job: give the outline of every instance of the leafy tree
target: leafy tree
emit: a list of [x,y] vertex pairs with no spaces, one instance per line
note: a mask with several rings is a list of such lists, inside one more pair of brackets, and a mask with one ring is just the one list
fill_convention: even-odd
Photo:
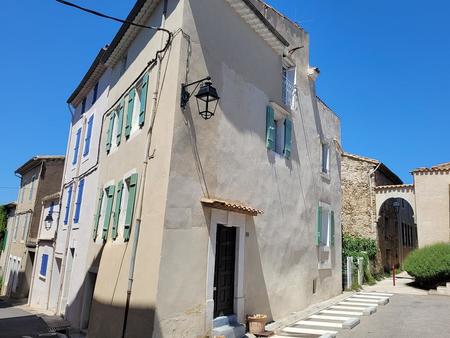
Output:
[[0,209],[0,238],[4,237],[3,236],[3,234],[6,230],[7,226],[7,210],[5,206],[1,204]]

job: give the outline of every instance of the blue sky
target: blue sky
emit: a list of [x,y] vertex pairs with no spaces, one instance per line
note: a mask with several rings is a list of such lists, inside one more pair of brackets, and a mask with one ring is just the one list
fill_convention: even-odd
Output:
[[[428,2],[413,0],[346,1],[326,0],[269,0],[270,4],[305,28],[310,33],[311,65],[321,68],[318,84],[318,94],[342,119],[342,142],[345,150],[382,160],[406,182],[412,181],[408,171],[416,167],[428,166],[449,160],[450,139],[449,135],[450,117],[447,111],[447,99],[450,88],[450,56],[448,15],[450,4],[443,0]],[[0,39],[2,43],[0,97],[2,104],[2,130],[0,137],[3,152],[0,164],[0,204],[16,199],[19,180],[14,175],[14,170],[35,154],[65,154],[70,115],[65,101],[86,71],[100,48],[110,41],[119,27],[117,23],[91,16],[63,6],[52,0],[5,0],[0,11]],[[129,0],[76,0],[78,4],[125,18],[135,1]]]

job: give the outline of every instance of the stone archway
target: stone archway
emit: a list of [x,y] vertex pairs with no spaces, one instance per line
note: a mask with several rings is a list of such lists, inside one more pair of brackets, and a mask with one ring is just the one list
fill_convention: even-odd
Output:
[[375,188],[376,196],[377,228],[377,235],[380,258],[380,262],[385,270],[390,269],[392,265],[401,265],[408,254],[417,247],[417,228],[415,218],[414,185],[395,185],[393,186],[381,186]]

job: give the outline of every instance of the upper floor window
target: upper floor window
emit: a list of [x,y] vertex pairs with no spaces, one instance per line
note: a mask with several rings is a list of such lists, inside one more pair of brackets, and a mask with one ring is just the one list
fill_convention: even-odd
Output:
[[322,143],[321,156],[321,167],[322,173],[327,174],[329,173],[329,156],[330,158],[329,144],[325,142]]
[[87,128],[85,138],[84,149],[83,153],[83,157],[86,157],[89,153],[93,125],[94,115],[91,115],[87,123]]
[[82,102],[81,110],[81,114],[84,114],[86,110],[86,97],[85,97]]
[[31,180],[30,190],[29,195],[29,200],[31,201],[33,196],[34,186],[36,178],[36,177],[34,174]]
[[79,222],[80,213],[83,195],[84,185],[85,180],[83,179],[82,178],[79,182],[78,187],[77,197],[75,205],[74,217],[73,220],[75,224]]
[[15,218],[15,224],[13,237],[13,241],[15,242],[17,241],[17,237],[18,231],[20,224],[20,215],[17,215]]
[[291,108],[292,106],[294,93],[295,83],[295,67],[283,67],[282,70],[282,103],[287,107]]
[[334,245],[335,227],[334,212],[329,204],[324,203],[320,203],[318,209],[317,226],[316,241],[316,245],[329,247]]
[[71,185],[65,190],[67,191],[67,195],[66,202],[65,211],[64,224],[66,225],[68,224],[70,209],[71,200],[72,196],[72,185]]
[[30,215],[28,212],[25,216],[25,219],[22,230],[22,235],[21,240],[24,241],[25,241],[26,237],[27,236],[30,222]]
[[77,131],[75,138],[75,142],[73,154],[72,164],[75,165],[77,162],[79,146],[80,146],[81,130],[82,132],[81,126]]
[[288,115],[285,115],[279,112],[275,112],[272,106],[270,104],[266,109],[266,147],[271,150],[289,159],[291,154],[292,140],[292,121]]
[[92,103],[93,104],[97,101],[98,91],[98,89],[99,83],[97,82],[93,90],[93,94]]

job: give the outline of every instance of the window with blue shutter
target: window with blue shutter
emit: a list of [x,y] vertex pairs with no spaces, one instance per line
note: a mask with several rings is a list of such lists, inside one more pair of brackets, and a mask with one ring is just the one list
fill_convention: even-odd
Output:
[[86,97],[85,97],[82,102],[81,113],[82,114],[84,114],[86,110]]
[[94,104],[97,100],[98,93],[98,89],[99,83],[97,82],[95,86],[93,91],[93,95],[92,104]]
[[48,254],[43,254],[42,257],[41,262],[40,271],[39,273],[40,277],[46,277],[47,268],[48,264]]
[[74,222],[74,223],[78,223],[79,219],[82,201],[84,186],[84,179],[81,179],[79,182],[78,188],[77,199],[75,205]]
[[88,119],[87,128],[85,139],[84,151],[83,152],[83,157],[85,157],[89,154],[90,144],[92,132],[94,115],[90,115],[92,116]]
[[283,154],[285,158],[290,159],[291,154],[292,136],[292,121],[288,118],[287,117],[284,121],[284,145]]
[[80,143],[81,133],[81,128],[80,128],[77,130],[75,144],[73,155],[72,165],[73,164],[74,166],[77,162],[78,152]]
[[72,185],[70,185],[67,189],[67,197],[65,211],[64,224],[67,225],[68,223],[69,218],[70,208],[72,193]]

